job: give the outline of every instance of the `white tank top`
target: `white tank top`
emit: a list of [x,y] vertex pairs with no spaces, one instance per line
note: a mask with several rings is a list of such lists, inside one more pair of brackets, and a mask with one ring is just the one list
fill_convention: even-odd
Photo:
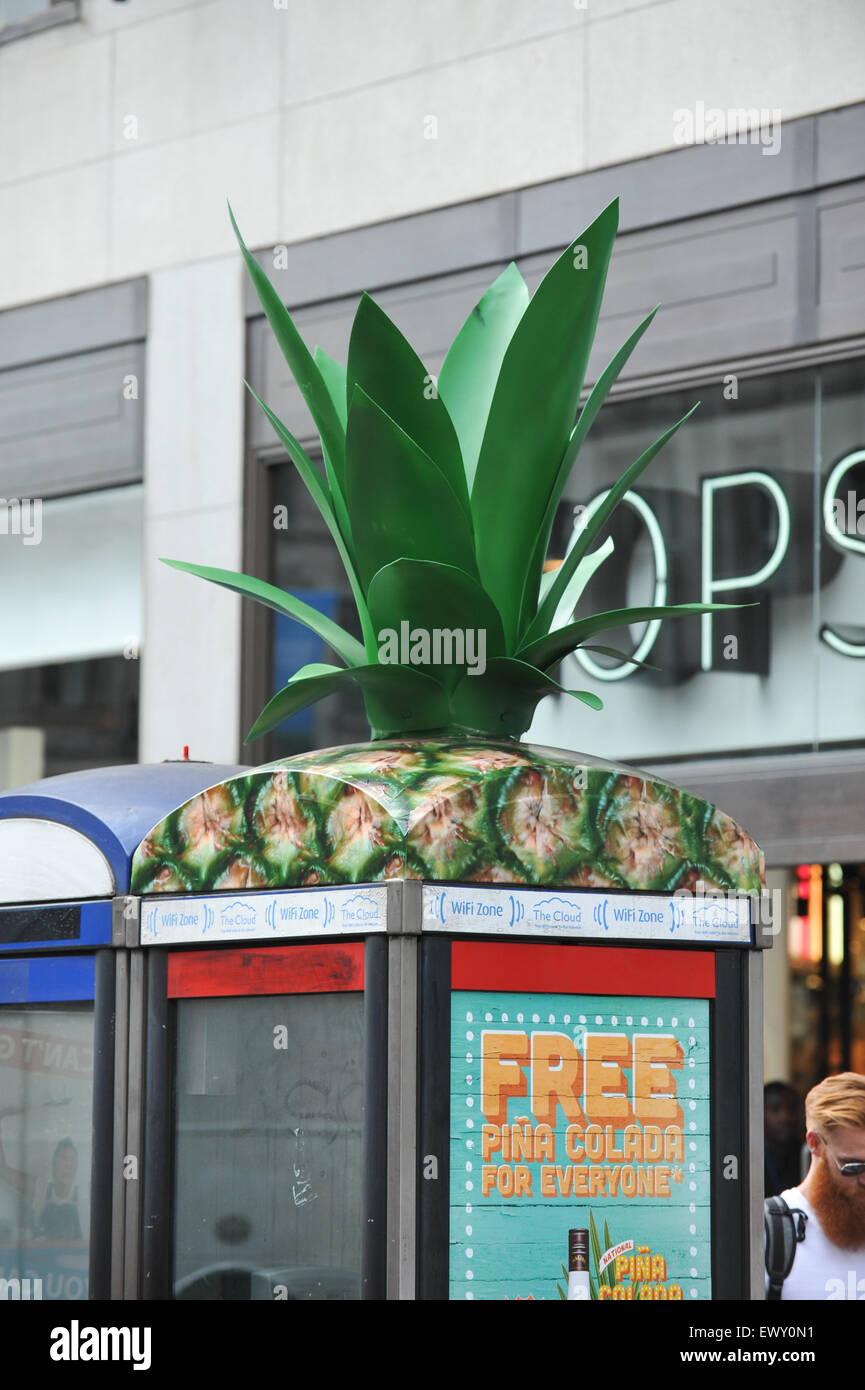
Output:
[[[837,1300],[852,1300],[865,1301],[865,1245],[853,1250],[843,1249],[831,1242],[824,1233],[814,1209],[798,1188],[792,1188],[780,1194],[789,1207],[802,1209],[807,1217],[805,1240],[797,1244],[793,1267],[783,1285],[781,1296],[782,1301],[805,1300],[814,1301]],[[768,1275],[765,1284],[768,1290]]]

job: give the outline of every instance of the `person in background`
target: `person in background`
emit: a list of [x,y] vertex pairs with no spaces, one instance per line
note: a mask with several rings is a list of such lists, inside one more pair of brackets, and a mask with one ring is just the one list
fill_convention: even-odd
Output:
[[[23,1227],[31,1229],[36,1236],[52,1241],[77,1240],[83,1239],[78,1206],[78,1190],[75,1180],[78,1163],[78,1151],[70,1138],[65,1138],[56,1145],[51,1164],[52,1179],[47,1185],[44,1203],[38,1221],[34,1223],[32,1214],[37,1185],[36,1179],[31,1173],[12,1167],[8,1164],[0,1136],[0,1179],[22,1195],[24,1210]],[[3,1119],[10,1115],[25,1113],[18,1107],[6,1107],[0,1111],[0,1131]]]
[[801,1102],[797,1093],[788,1083],[777,1081],[766,1085],[764,1089],[764,1197],[774,1196],[797,1185],[803,1172],[802,1161],[802,1149],[805,1140]]
[[804,1213],[804,1239],[796,1245],[792,1268],[784,1280],[781,1297],[785,1300],[809,1300],[862,1299],[865,1294],[865,1076],[855,1073],[844,1073],[827,1077],[810,1091],[805,1099],[806,1138],[812,1161],[804,1181],[779,1194],[791,1209]]
[[77,1150],[70,1138],[60,1140],[55,1150],[52,1162],[53,1181],[48,1184],[45,1204],[39,1221],[39,1234],[47,1240],[61,1241],[82,1239],[78,1205],[78,1189],[74,1181],[77,1172],[78,1158]]

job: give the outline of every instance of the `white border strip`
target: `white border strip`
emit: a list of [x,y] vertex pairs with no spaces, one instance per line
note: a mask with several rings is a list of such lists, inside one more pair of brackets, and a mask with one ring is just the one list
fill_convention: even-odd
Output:
[[252,939],[268,940],[347,935],[386,931],[386,890],[385,885],[351,886],[334,888],[231,895],[143,898],[141,904],[141,945],[201,944]]
[[682,942],[747,945],[751,943],[750,898],[746,895],[694,895],[674,894],[575,892],[423,885],[423,931],[522,936],[562,936],[601,940],[651,941],[668,944]]

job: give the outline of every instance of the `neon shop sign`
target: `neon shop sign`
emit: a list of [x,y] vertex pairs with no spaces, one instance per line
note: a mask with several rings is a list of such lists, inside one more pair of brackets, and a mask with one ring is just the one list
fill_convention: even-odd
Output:
[[[658,606],[689,601],[758,604],[721,615],[706,614],[673,634],[658,620],[650,621],[633,652],[636,661],[656,661],[673,681],[711,670],[730,669],[767,675],[772,597],[812,596],[814,585],[815,541],[813,474],[751,469],[700,479],[698,494],[647,487],[627,492],[609,525],[616,551],[590,582],[592,612],[636,602],[629,584],[638,572],[641,592],[650,558],[651,603]],[[857,448],[833,463],[820,493],[819,587],[824,587],[850,558],[865,557],[865,448]],[[824,621],[818,638],[834,652],[851,659],[865,659],[865,641]],[[586,651],[577,651],[574,658],[595,679],[608,682],[626,679],[640,670],[629,663],[603,667]],[[606,488],[575,509],[569,549],[608,494]],[[719,617],[726,632],[732,627],[741,634],[743,651],[731,662],[724,661]],[[556,616],[555,627],[571,620],[571,613],[563,604]]]

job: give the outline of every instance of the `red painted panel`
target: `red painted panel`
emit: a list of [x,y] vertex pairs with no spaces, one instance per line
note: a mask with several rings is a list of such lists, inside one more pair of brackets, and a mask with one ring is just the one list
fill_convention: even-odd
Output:
[[631,947],[593,946],[584,944],[514,943],[455,941],[452,945],[452,989],[532,990],[549,993],[615,994],[666,997],[715,998],[714,952]]
[[337,944],[311,945],[294,945],[286,947],[251,947],[226,950],[188,951],[173,953],[168,958],[168,998],[297,993],[326,993],[342,991],[362,991],[364,987],[364,942],[348,942]]

